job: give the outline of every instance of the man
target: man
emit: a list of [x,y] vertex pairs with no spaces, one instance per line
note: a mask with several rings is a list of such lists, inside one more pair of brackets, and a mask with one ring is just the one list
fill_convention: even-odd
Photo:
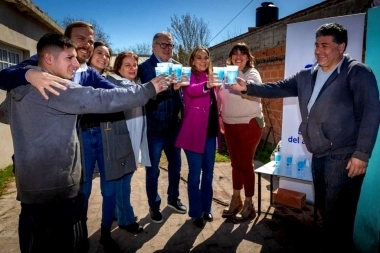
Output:
[[[85,197],[85,207],[88,208],[88,203],[92,188],[92,176],[96,161],[102,172],[106,170],[105,169],[103,154],[102,136],[100,126],[101,116],[97,114],[81,115],[78,126],[79,130],[82,165],[83,169],[82,191]],[[95,70],[86,64],[93,53],[94,47],[94,30],[91,24],[79,21],[69,24],[66,28],[64,34],[73,41],[77,52],[77,59],[81,66],[76,71],[74,82],[86,86],[91,86],[95,88],[104,88],[108,89],[117,87],[114,84],[106,80]],[[40,91],[45,98],[48,98],[45,92],[45,89],[56,95],[60,94],[56,90],[50,87],[51,86],[65,89],[60,83],[67,83],[68,81],[38,70],[22,68],[27,65],[37,65],[37,57],[34,56],[29,59],[16,66],[1,71],[0,74],[1,81],[0,88],[5,88],[9,90],[19,85],[24,85],[30,82],[34,86]],[[116,197],[113,190],[113,181],[122,175],[107,173],[101,173],[101,179],[105,179],[101,185],[101,190],[103,199],[102,208],[101,237],[101,243],[107,248],[116,248],[116,242],[109,236],[114,215],[113,207],[116,202]]]
[[[0,106],[0,121],[4,123],[10,123],[15,152],[17,197],[21,204],[21,212],[19,222],[19,237],[21,252],[77,252],[77,242],[85,238],[80,234],[84,212],[84,198],[79,194],[81,173],[80,152],[76,130],[77,114],[90,113],[104,113],[117,112],[143,105],[157,93],[167,88],[163,77],[159,76],[143,86],[136,86],[134,90],[118,89],[107,90],[84,87],[74,83],[68,83],[65,91],[61,92],[60,96],[51,96],[49,100],[45,100],[32,85],[25,85],[12,89],[7,95],[7,99]],[[47,34],[40,39],[37,46],[39,69],[62,78],[71,79],[79,65],[74,44],[65,36],[57,34]]]
[[[101,77],[93,68],[88,67],[86,63],[92,54],[94,49],[93,47],[94,41],[94,30],[91,24],[79,21],[69,24],[66,28],[64,34],[73,41],[77,49],[78,61],[81,65],[77,71],[73,82],[79,83],[83,86],[91,86],[95,88],[115,88],[115,85]],[[37,56],[35,55],[27,60],[19,64],[0,71],[0,89],[9,90],[20,85],[31,84],[37,88],[46,99],[48,98],[45,92],[44,88],[54,94],[59,95],[59,93],[51,87],[65,88],[59,83],[68,83],[69,81],[47,73],[38,70],[23,68],[27,65],[37,66]]]
[[[150,217],[153,223],[160,223],[163,221],[160,209],[161,199],[158,193],[158,180],[160,172],[159,165],[162,151],[164,151],[168,161],[168,176],[169,180],[167,193],[168,206],[172,208],[179,213],[186,213],[187,209],[181,202],[179,198],[179,187],[181,163],[181,153],[180,149],[174,146],[180,122],[179,115],[181,107],[181,99],[179,90],[175,90],[172,85],[168,90],[148,102],[146,106],[147,127],[147,131],[149,154],[151,161],[151,167],[146,167],[146,188],[150,212]],[[143,83],[148,81],[156,76],[155,68],[159,62],[171,62],[172,51],[174,46],[172,35],[167,32],[162,32],[154,35],[152,45],[153,53],[149,59],[138,66],[138,75]]]
[[311,69],[306,69],[283,81],[258,85],[251,83],[247,84],[243,79],[237,79],[238,85],[232,85],[234,89],[253,96],[273,98],[298,96],[299,104],[302,120],[300,128],[307,149],[313,154],[312,163],[312,168],[316,205],[320,208],[323,219],[324,234],[329,246],[328,251],[335,252],[355,252],[355,247],[353,241],[353,229],[356,210],[361,187],[366,169],[376,138],[379,126],[380,118],[379,92],[375,77],[369,67],[356,61],[344,54],[347,44],[347,31],[342,25],[335,23],[321,25],[316,32],[315,55],[317,62]]

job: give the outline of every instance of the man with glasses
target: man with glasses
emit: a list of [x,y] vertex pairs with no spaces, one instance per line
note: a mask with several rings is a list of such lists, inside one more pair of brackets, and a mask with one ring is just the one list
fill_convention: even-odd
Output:
[[[183,214],[187,212],[187,208],[181,202],[179,198],[179,187],[181,163],[181,153],[180,149],[174,146],[180,124],[180,120],[179,115],[181,107],[181,100],[179,90],[175,90],[170,86],[168,90],[163,92],[154,99],[150,99],[146,105],[147,129],[148,144],[151,163],[151,167],[146,167],[146,190],[150,209],[149,211],[152,222],[159,223],[163,221],[160,209],[161,199],[158,193],[158,178],[160,173],[159,166],[162,151],[164,151],[168,161],[168,188],[167,192],[168,196],[167,200],[169,206],[179,213]],[[152,47],[153,53],[149,59],[138,66],[138,75],[143,83],[156,77],[155,68],[159,62],[171,62],[172,53],[174,47],[172,35],[167,32],[161,32],[154,35],[152,43]]]

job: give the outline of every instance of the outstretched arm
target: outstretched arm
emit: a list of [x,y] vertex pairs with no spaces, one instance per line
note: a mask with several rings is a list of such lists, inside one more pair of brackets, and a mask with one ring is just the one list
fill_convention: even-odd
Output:
[[49,99],[46,94],[45,89],[56,95],[60,93],[51,87],[55,87],[64,90],[67,88],[59,83],[66,84],[71,81],[64,79],[60,78],[44,72],[37,70],[24,68],[29,65],[38,66],[37,55],[35,55],[24,61],[19,64],[0,71],[0,89],[9,91],[21,85],[25,85],[29,83],[33,85],[42,94],[45,99]]

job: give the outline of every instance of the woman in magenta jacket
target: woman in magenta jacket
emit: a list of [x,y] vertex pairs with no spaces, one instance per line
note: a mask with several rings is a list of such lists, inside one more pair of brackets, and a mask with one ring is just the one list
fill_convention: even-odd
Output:
[[190,85],[182,87],[184,104],[183,119],[182,125],[176,142],[176,146],[183,149],[186,155],[189,167],[188,182],[189,215],[193,220],[194,225],[198,227],[204,227],[204,221],[212,221],[213,217],[211,213],[211,208],[213,192],[212,184],[215,158],[216,144],[216,139],[219,130],[218,121],[218,113],[216,95],[216,91],[213,83],[208,82],[212,68],[208,49],[199,45],[192,52],[190,56],[189,63],[191,67]]

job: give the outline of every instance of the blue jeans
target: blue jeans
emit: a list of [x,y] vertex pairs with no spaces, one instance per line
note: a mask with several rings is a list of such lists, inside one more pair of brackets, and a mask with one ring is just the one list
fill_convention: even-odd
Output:
[[203,154],[195,153],[184,149],[187,159],[189,168],[188,179],[188,187],[189,209],[189,216],[193,218],[198,218],[202,217],[202,213],[211,213],[211,209],[213,193],[213,189],[212,185],[214,168],[216,147],[216,137],[206,138],[205,151]]
[[164,151],[168,161],[168,188],[167,192],[168,196],[168,202],[177,200],[179,196],[179,183],[180,179],[181,159],[181,150],[175,147],[175,138],[159,138],[148,136],[148,142],[149,154],[151,163],[151,167],[146,167],[146,190],[148,199],[149,207],[153,210],[158,210],[160,207],[161,199],[158,193],[158,180],[160,172],[159,164],[161,157],[162,151]]
[[135,222],[135,220],[133,208],[130,201],[131,189],[131,180],[134,173],[135,172],[133,172],[124,176],[116,182],[116,199],[117,207],[116,212],[117,210],[118,225],[121,226],[125,226]]
[[97,162],[99,167],[100,179],[100,183],[101,193],[103,198],[102,209],[102,219],[101,226],[108,226],[112,225],[114,215],[114,211],[116,206],[116,181],[106,181],[105,176],[104,156],[103,151],[102,138],[101,131],[100,127],[95,127],[93,128],[89,128],[85,131],[82,132],[82,142],[84,153],[84,164],[82,165],[85,172],[86,181],[82,183],[82,190],[85,197],[85,203],[86,211],[88,210],[88,206],[89,198],[91,194],[92,182],[93,174],[95,166],[95,162]]
[[353,231],[356,211],[364,175],[360,175],[353,178],[348,177],[348,171],[346,168],[348,162],[352,154],[338,154],[336,155],[331,155],[318,158],[313,155],[312,162],[312,168],[316,206],[320,209],[323,219],[324,234],[326,238],[326,243],[335,247],[332,252],[350,252],[354,249],[353,236]]

